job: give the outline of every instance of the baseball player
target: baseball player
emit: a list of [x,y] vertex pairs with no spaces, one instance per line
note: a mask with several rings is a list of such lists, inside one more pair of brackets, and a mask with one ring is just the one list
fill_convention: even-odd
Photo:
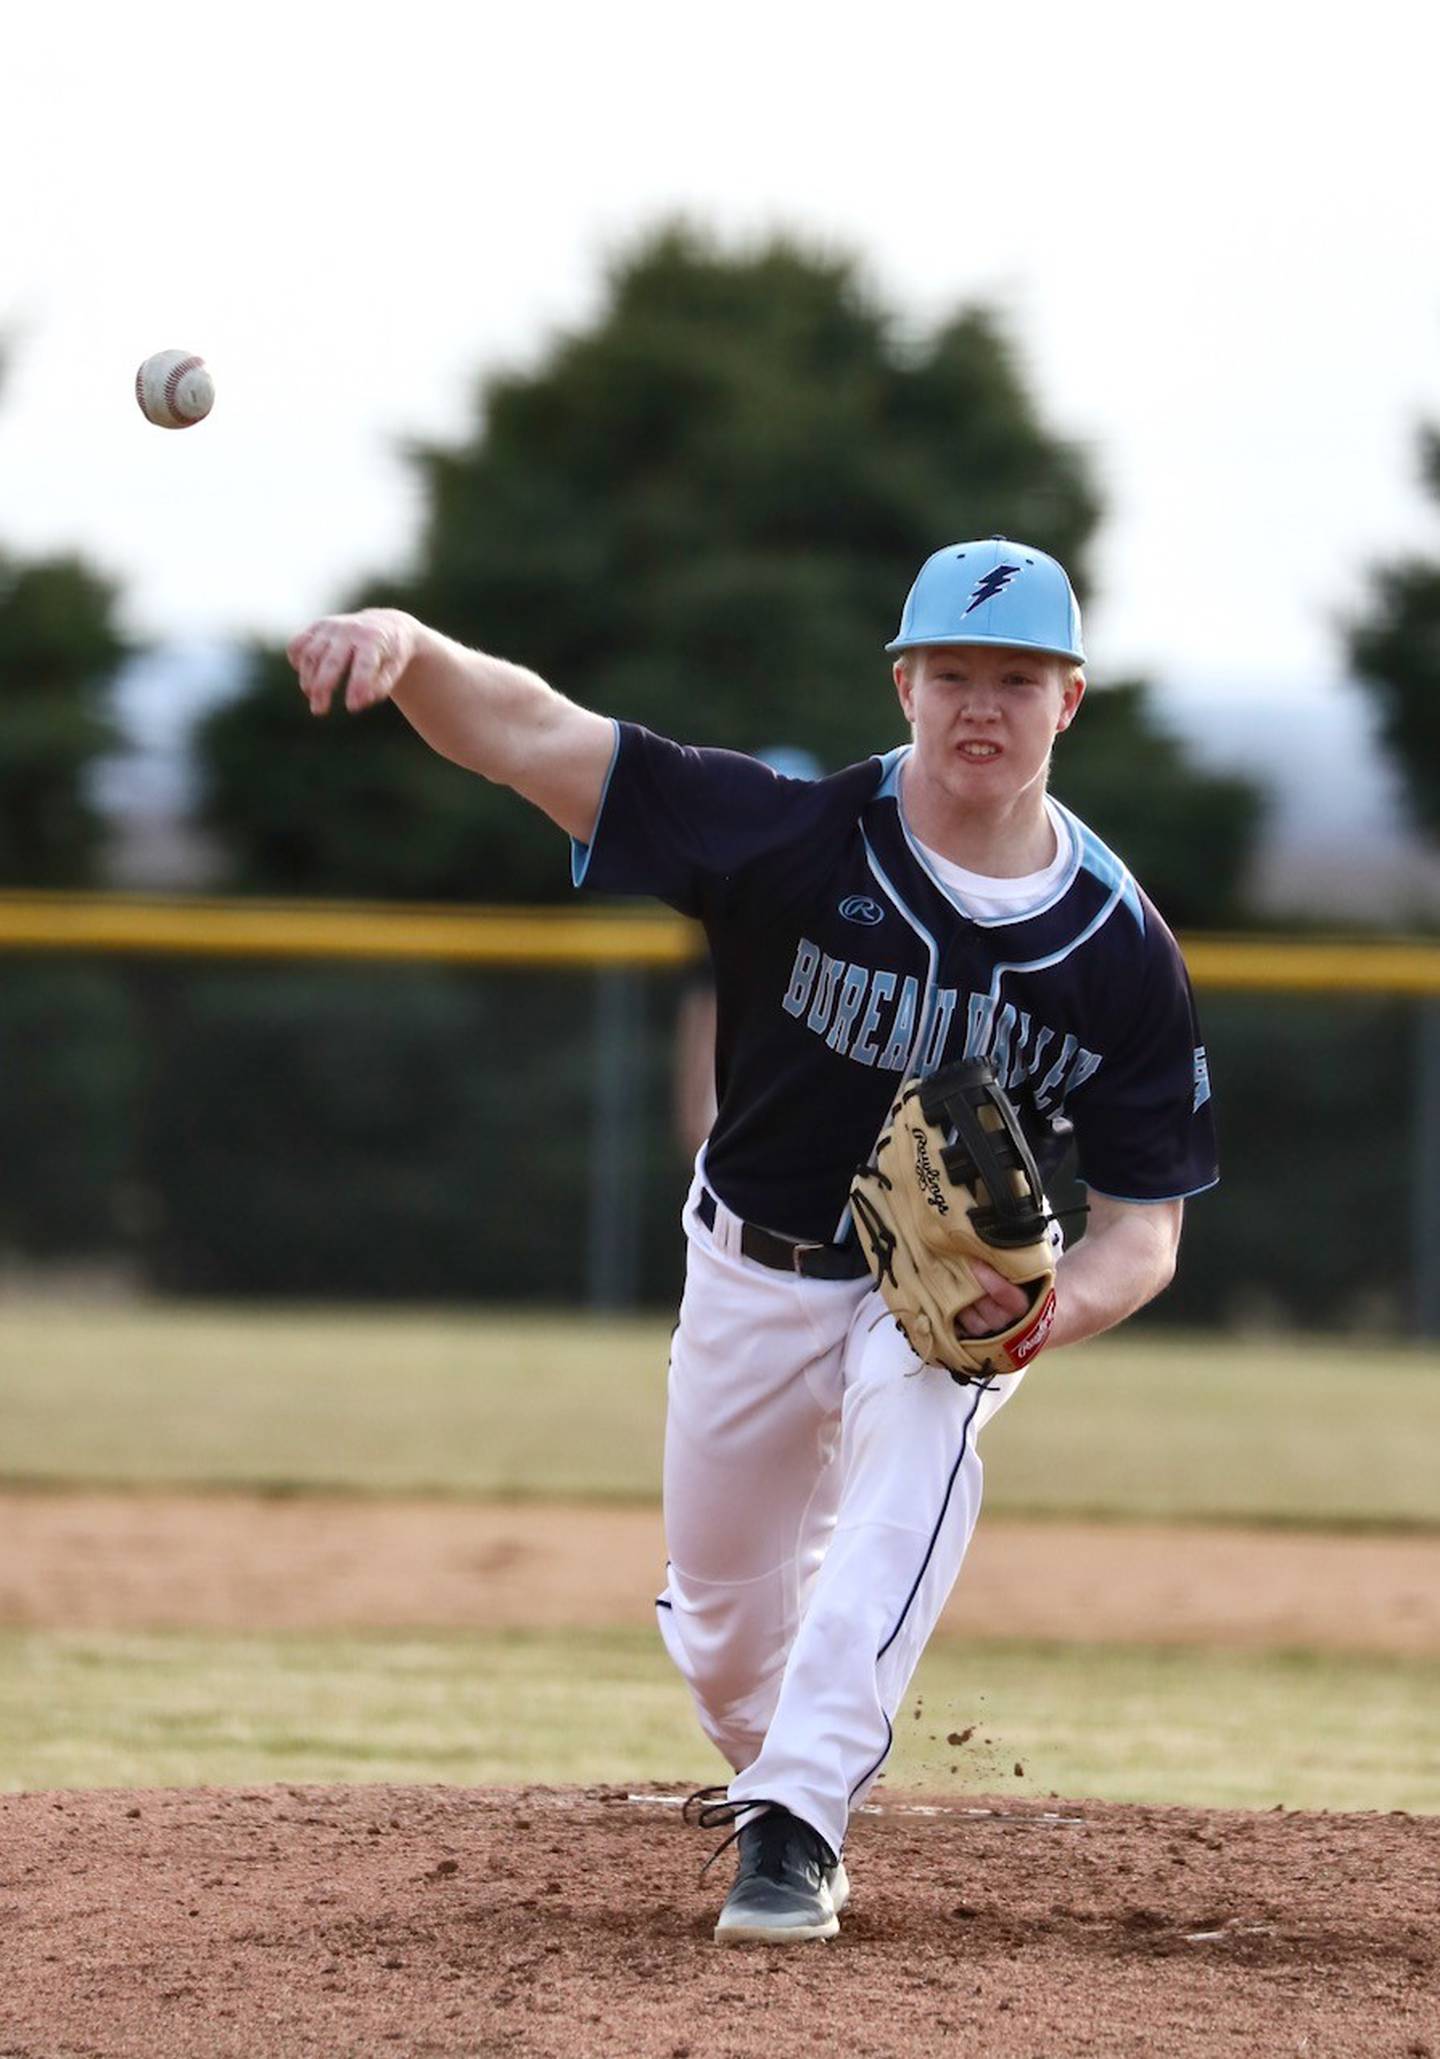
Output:
[[[919,1357],[871,1278],[849,1195],[902,1084],[962,1059],[988,1058],[1044,1177],[1052,1175],[1072,1135],[1089,1201],[1088,1231],[1054,1266],[1050,1348],[1103,1332],[1152,1299],[1173,1275],[1185,1199],[1216,1181],[1209,1081],[1188,981],[1173,937],[1122,862],[1046,790],[1053,744],[1080,712],[1085,686],[1079,611],[1063,567],[1037,549],[997,537],[939,549],[919,571],[888,652],[911,742],[815,781],[792,780],[741,754],[692,748],[578,707],[523,667],[461,648],[403,613],[381,609],[319,620],[289,650],[313,712],[392,699],[432,748],[540,806],[572,839],[575,885],[607,894],[654,895],[704,924],[717,980],[717,1109],[684,1209],[688,1272],[669,1370],[664,1496],[668,1570],[657,1613],[662,1636],[734,1778],[702,1821],[734,1823],[739,1868],[715,1930],[721,1942],[793,1943],[832,1936],[849,1890],[842,1855],[848,1821],[887,1763],[895,1713],[964,1558],[981,1500],[980,1434],[1021,1375],[963,1381]],[[1030,1305],[1026,1289],[980,1263],[975,1300],[953,1319],[961,1340],[1012,1330]],[[1033,1322],[1027,1352],[1048,1339]]]

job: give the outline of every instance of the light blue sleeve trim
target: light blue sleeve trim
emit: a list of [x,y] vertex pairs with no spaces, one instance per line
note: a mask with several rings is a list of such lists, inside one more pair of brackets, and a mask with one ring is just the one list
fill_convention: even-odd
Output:
[[1083,867],[1113,891],[1118,889],[1121,902],[1128,910],[1143,936],[1146,929],[1144,909],[1134,878],[1122,861],[1072,812],[1056,802],[1056,806],[1066,818],[1079,842]]
[[1078,1183],[1089,1191],[1120,1202],[1125,1205],[1143,1206],[1160,1205],[1177,1200],[1184,1200],[1209,1191],[1219,1184],[1219,1175],[1195,1188],[1177,1194],[1157,1197],[1131,1197],[1112,1194],[1081,1178]]
[[607,769],[590,841],[584,842],[572,837],[571,850],[572,885],[577,889],[583,885],[587,873],[595,839],[599,829],[619,753],[621,734],[619,722],[611,717],[614,734],[614,742],[610,761]]
[[879,761],[882,768],[882,779],[875,798],[895,798],[898,794],[898,783],[901,766],[910,754],[912,746],[905,743],[880,756]]

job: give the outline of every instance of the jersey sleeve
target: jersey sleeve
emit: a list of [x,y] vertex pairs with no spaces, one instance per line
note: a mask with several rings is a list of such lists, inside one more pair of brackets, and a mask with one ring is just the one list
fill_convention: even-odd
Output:
[[1208,1065],[1189,978],[1176,942],[1153,907],[1147,905],[1146,958],[1136,1007],[1126,1035],[1086,1084],[1071,1096],[1067,1111],[1074,1124],[1080,1178],[1097,1191],[1121,1201],[1152,1202],[1188,1197],[1215,1185],[1219,1177]]
[[617,721],[615,750],[590,843],[572,842],[572,875],[575,886],[606,894],[654,896],[686,915],[703,919],[719,885],[790,838],[804,833],[820,783],[786,778],[757,759],[735,752],[681,745],[634,724]]

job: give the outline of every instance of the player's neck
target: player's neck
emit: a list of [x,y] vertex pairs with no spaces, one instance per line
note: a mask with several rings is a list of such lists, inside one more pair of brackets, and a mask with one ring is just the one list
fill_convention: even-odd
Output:
[[1015,795],[987,803],[968,797],[962,799],[916,776],[913,759],[902,769],[901,802],[911,831],[924,845],[967,871],[993,878],[1022,878],[1044,869],[1057,855],[1056,831],[1045,805],[1045,786],[1042,778]]

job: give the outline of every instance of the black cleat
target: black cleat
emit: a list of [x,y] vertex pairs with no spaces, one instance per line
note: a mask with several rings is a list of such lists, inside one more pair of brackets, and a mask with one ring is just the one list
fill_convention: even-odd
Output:
[[812,1827],[783,1808],[772,1806],[748,1821],[738,1833],[739,1865],[736,1879],[719,1917],[714,1935],[717,1942],[786,1944],[832,1938],[839,1930],[838,1914],[850,1893],[843,1865]]

